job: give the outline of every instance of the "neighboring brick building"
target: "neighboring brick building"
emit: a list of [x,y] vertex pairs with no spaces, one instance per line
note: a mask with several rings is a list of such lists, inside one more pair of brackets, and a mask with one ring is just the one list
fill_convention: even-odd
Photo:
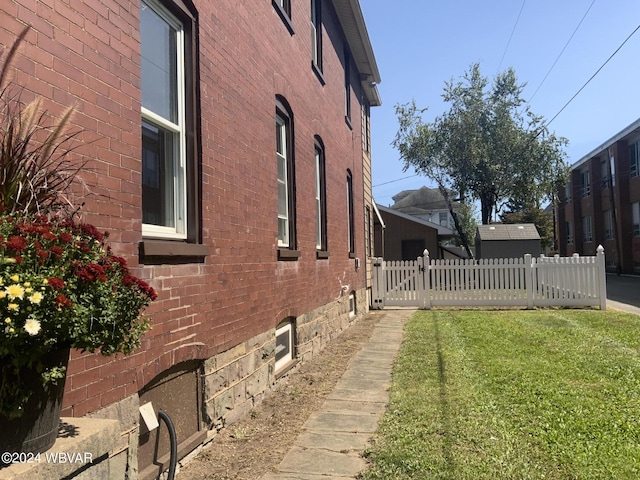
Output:
[[381,104],[376,86],[380,79],[358,0],[266,0],[246,2],[215,2],[200,0],[89,0],[68,2],[49,0],[5,0],[0,7],[0,45],[9,45],[25,25],[32,25],[15,63],[15,82],[24,87],[24,98],[40,94],[51,113],[76,103],[75,125],[83,130],[77,151],[89,160],[82,177],[90,193],[84,198],[83,219],[111,233],[111,244],[160,295],[147,311],[153,327],[134,355],[114,358],[72,352],[63,407],[64,417],[117,418],[123,436],[119,450],[111,452],[111,472],[128,471],[129,478],[151,478],[158,473],[155,450],[155,431],[140,435],[138,406],[151,400],[156,413],[161,407],[175,420],[182,455],[207,438],[207,433],[245,414],[296,361],[312,356],[368,307],[368,273],[371,253],[372,211],[369,107]]
[[595,255],[596,248],[600,244],[604,246],[607,269],[623,273],[640,273],[640,118],[571,166],[569,183],[558,191],[559,201],[557,219],[559,253],[564,256],[576,253],[583,255]]

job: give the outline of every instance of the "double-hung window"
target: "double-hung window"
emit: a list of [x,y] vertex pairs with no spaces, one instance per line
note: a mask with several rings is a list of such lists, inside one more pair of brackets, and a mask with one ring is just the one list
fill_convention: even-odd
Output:
[[292,36],[294,32],[291,16],[291,0],[272,0],[272,4],[277,13],[289,31]]
[[603,190],[608,189],[609,185],[609,161],[606,159],[601,161],[601,189]]
[[185,118],[184,33],[183,24],[165,8],[155,1],[146,0],[141,3],[140,21],[141,30],[142,142],[142,231],[144,236],[180,239],[187,239],[187,198]]
[[312,65],[320,72],[322,72],[322,34],[321,11],[321,0],[311,0],[311,34],[312,56]]
[[640,175],[640,140],[639,140],[632,143],[629,147],[630,176],[633,177]]
[[288,247],[290,243],[289,226],[289,196],[288,173],[288,163],[287,159],[288,151],[287,121],[279,115],[276,115],[276,144],[277,170],[278,174],[277,178],[278,186],[278,246]]
[[344,91],[345,99],[344,97],[345,107],[345,120],[350,129],[351,127],[351,61],[351,55],[348,49],[346,47],[344,50]]
[[348,250],[350,258],[355,255],[355,230],[354,207],[353,177],[351,171],[347,169],[347,224],[348,222],[347,228]]
[[318,258],[326,258],[327,252],[327,230],[326,225],[327,221],[326,208],[326,188],[325,165],[325,154],[323,144],[320,138],[316,136],[314,150],[315,176],[315,192],[316,214],[316,246]]
[[588,169],[586,169],[580,172],[581,183],[582,195],[582,197],[586,197],[590,196],[590,173]]
[[632,205],[632,233],[634,237],[640,237],[640,202],[633,202]]
[[582,216],[583,237],[583,241],[586,242],[591,242],[593,241],[592,236],[592,221],[591,216],[584,216],[583,218]]
[[291,110],[283,99],[278,99],[276,109],[276,152],[277,174],[277,195],[278,245],[280,258],[297,258],[296,245],[295,206],[295,178],[293,153],[293,116]]
[[565,222],[566,234],[566,240],[568,245],[573,245],[574,241],[573,231],[572,224],[571,222]]
[[614,238],[613,221],[612,210],[608,209],[603,212],[604,228],[604,240],[610,240]]

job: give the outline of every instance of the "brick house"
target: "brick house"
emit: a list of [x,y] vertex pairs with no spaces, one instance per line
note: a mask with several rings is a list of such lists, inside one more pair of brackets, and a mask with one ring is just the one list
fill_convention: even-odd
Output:
[[369,108],[381,104],[376,85],[381,80],[358,0],[266,0],[251,2],[211,2],[200,0],[87,0],[79,3],[44,0],[6,0],[0,7],[0,44],[9,46],[26,24],[32,26],[14,64],[16,83],[24,87],[24,98],[40,94],[53,114],[76,103],[75,126],[83,130],[77,152],[89,161],[83,175],[83,220],[110,232],[110,246],[158,291],[159,298],[146,312],[153,326],[141,348],[128,357],[109,358],[72,351],[62,412],[64,417],[90,417],[118,431],[106,460],[89,468],[110,472],[109,478],[153,478],[159,473],[155,463],[166,463],[168,449],[161,427],[148,431],[139,414],[139,407],[150,402],[155,415],[161,408],[170,415],[177,429],[180,457],[206,440],[208,435],[248,412],[297,362],[312,356],[368,308],[373,234]]
[[559,252],[564,256],[576,253],[583,255],[594,255],[598,245],[602,244],[605,250],[607,269],[623,273],[640,273],[640,118],[570,166],[571,168],[569,182],[558,191],[557,224]]

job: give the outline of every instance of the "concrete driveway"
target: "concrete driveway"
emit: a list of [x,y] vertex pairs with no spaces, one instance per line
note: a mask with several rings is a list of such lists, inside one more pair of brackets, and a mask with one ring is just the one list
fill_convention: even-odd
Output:
[[607,286],[607,296],[608,304],[613,308],[619,308],[616,304],[630,305],[635,314],[640,310],[640,276],[629,276],[631,275],[618,276],[614,274],[607,274],[606,278]]

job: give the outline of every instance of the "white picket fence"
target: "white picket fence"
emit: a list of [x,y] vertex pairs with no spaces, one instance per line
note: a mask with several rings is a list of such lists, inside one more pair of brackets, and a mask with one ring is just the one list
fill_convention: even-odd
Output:
[[517,306],[531,308],[538,306],[599,306],[602,310],[606,309],[606,294],[604,248],[599,245],[596,256],[548,257],[533,257],[527,254],[522,258],[509,259],[453,260],[430,260],[427,250],[414,261],[384,261],[381,257],[374,260],[372,298],[373,308],[382,308],[386,306],[412,306],[429,309],[433,306]]

